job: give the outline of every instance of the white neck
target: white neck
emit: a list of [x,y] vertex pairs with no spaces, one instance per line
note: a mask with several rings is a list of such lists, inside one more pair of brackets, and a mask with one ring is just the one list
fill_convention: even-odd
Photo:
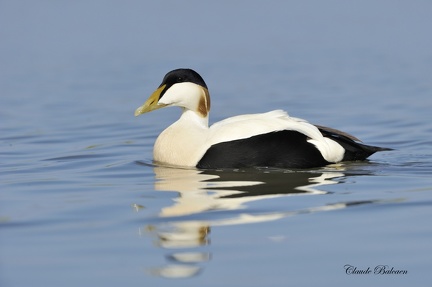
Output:
[[182,108],[183,111],[180,119],[175,123],[180,122],[185,125],[188,126],[196,125],[202,128],[208,129],[208,125],[209,119],[208,115],[204,117],[196,112],[185,108]]

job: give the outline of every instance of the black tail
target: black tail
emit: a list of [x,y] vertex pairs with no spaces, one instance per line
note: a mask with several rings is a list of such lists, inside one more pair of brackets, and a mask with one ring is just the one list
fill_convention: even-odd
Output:
[[351,136],[349,137],[344,134],[339,133],[339,131],[335,130],[328,130],[321,127],[318,127],[320,131],[324,136],[333,140],[340,144],[345,150],[343,161],[349,161],[364,160],[376,152],[383,151],[389,151],[394,149],[367,145],[358,142],[353,140]]
[[376,152],[383,151],[388,151],[393,149],[388,148],[384,148],[380,147],[367,145],[355,142],[353,142],[349,144],[343,144],[342,142],[335,140],[344,147],[346,151],[345,152],[344,156],[343,161],[349,161],[364,160]]

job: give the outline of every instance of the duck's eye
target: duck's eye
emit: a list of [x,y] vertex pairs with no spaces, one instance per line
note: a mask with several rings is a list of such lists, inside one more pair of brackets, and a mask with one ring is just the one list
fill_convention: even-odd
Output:
[[178,82],[182,82],[183,80],[183,78],[182,77],[178,77],[177,80]]

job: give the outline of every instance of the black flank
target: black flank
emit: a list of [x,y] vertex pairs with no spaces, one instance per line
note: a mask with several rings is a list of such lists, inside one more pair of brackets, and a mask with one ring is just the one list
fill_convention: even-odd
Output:
[[322,156],[318,149],[312,144],[306,141],[308,138],[303,134],[296,131],[284,130],[253,136],[249,138],[219,143],[210,147],[198,163],[197,168],[205,169],[226,168],[268,167],[291,168],[310,168],[324,166],[329,164]]

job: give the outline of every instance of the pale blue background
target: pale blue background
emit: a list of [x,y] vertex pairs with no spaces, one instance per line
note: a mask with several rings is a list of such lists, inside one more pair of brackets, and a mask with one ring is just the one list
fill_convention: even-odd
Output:
[[[360,286],[426,286],[432,279],[430,274],[432,165],[430,112],[432,108],[432,3],[427,1],[0,1],[0,286],[301,286],[339,285]],[[326,195],[268,198],[244,204],[243,209],[203,211],[184,217],[165,219],[159,217],[160,212],[179,199],[179,193],[154,190],[158,181],[150,164],[152,145],[159,132],[178,117],[179,110],[169,108],[135,119],[132,113],[159,84],[165,72],[178,67],[193,67],[205,78],[212,96],[211,122],[236,114],[285,109],[292,115],[353,133],[368,143],[396,148],[394,152],[374,155],[371,162],[348,165],[343,177],[336,179],[339,184],[325,186]],[[171,250],[157,245],[152,235],[142,231],[151,226],[159,227],[189,220],[210,221],[209,245]],[[169,264],[169,254],[183,251],[211,253],[211,260],[197,264],[201,271],[198,276],[180,280],[159,278],[148,271]],[[347,276],[342,268],[346,263],[365,268],[385,263],[410,273],[403,276]],[[283,219],[252,224],[218,225],[218,221],[242,214],[254,216],[283,212]],[[295,212],[327,207],[338,203],[364,203],[347,208],[326,212]],[[291,190],[290,177],[282,175],[264,193],[280,189]],[[133,204],[145,206],[136,213]]]

